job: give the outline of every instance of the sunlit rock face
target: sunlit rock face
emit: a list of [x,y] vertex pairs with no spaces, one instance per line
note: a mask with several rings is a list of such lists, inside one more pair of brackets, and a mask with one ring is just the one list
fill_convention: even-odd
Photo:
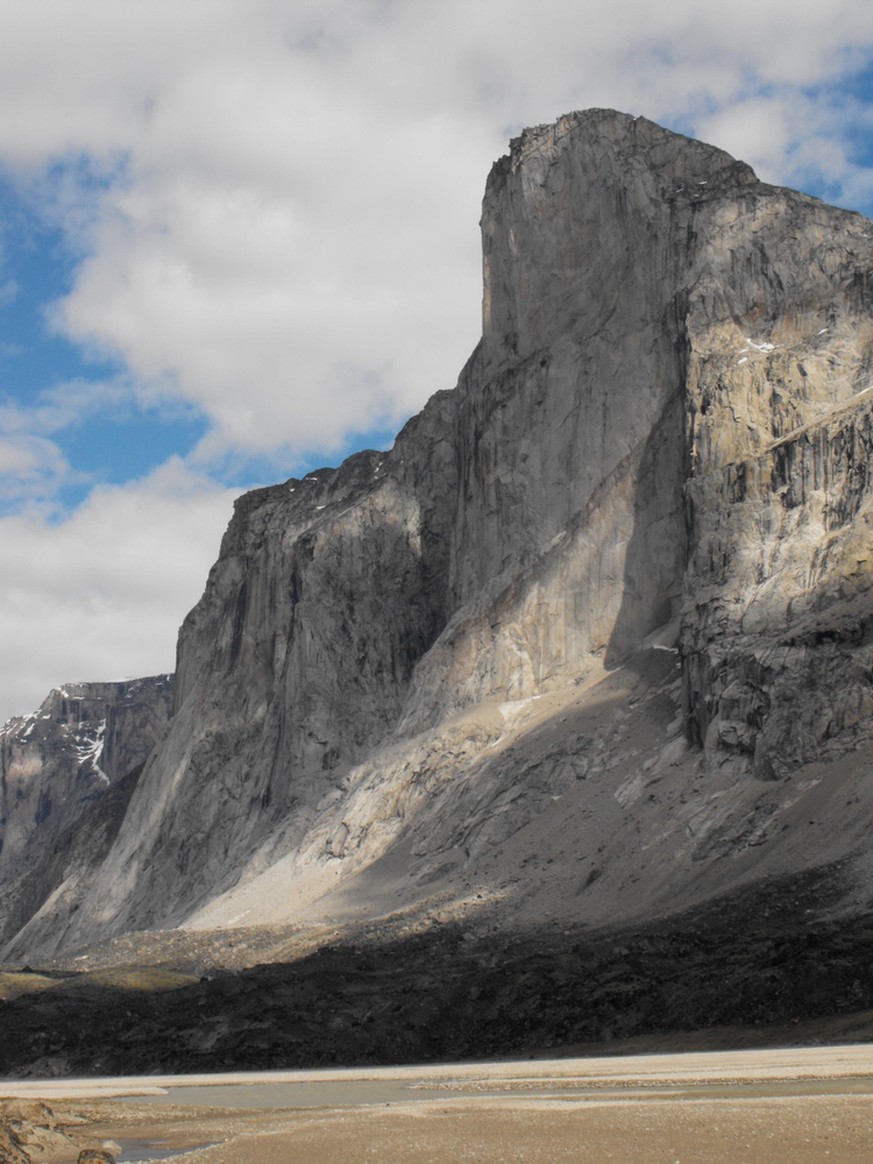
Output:
[[642,119],[599,111],[565,117],[555,125],[526,131],[488,177],[482,220],[484,264],[483,338],[461,378],[456,394],[459,487],[450,568],[453,627],[420,668],[412,711],[417,723],[486,697],[519,698],[574,681],[587,671],[592,654],[611,663],[623,657],[655,627],[670,620],[681,594],[686,552],[684,484],[688,466],[685,424],[686,290],[696,251],[696,227],[705,198],[736,198],[755,179],[750,170],[714,148],[673,135]]
[[753,185],[736,204],[718,206],[701,242],[700,278],[689,294],[686,329],[689,356],[686,387],[689,469],[686,491],[691,538],[684,592],[682,641],[689,735],[715,760],[733,757],[739,770],[778,778],[813,760],[838,756],[868,740],[871,710],[870,475],[873,334],[871,222],[786,191]]
[[353,877],[362,908],[383,909],[389,854],[404,857],[392,891],[401,905],[437,883],[450,897],[488,876],[497,896],[521,878],[523,835],[531,853],[555,844],[556,864],[572,862],[573,916],[615,919],[651,903],[712,894],[740,869],[723,863],[777,833],[797,794],[774,795],[772,781],[811,763],[837,761],[866,739],[873,705],[869,638],[871,246],[869,221],[757,180],[752,171],[723,152],[623,114],[595,109],[523,133],[490,172],[483,207],[483,335],[453,391],[439,393],[403,430],[390,453],[372,453],[241,498],[203,596],[180,631],[174,718],[138,784],[117,840],[92,887],[77,893],[73,913],[47,905],[14,947],[92,940],[130,928],[294,918]]

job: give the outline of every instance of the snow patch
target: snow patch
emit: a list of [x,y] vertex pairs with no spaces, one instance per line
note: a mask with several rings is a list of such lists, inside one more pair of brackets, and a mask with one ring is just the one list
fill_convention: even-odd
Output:
[[99,767],[99,761],[102,757],[106,724],[105,718],[97,726],[96,732],[93,736],[86,734],[74,745],[79,767],[89,764],[96,775],[107,787],[111,784],[110,777]]

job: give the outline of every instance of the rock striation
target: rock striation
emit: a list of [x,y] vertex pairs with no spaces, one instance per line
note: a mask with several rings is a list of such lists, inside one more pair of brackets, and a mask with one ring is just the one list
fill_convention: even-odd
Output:
[[[490,172],[483,205],[483,333],[454,390],[436,394],[386,452],[361,452],[341,465],[241,497],[202,597],[180,630],[173,720],[149,759],[97,878],[43,906],[8,948],[9,955],[95,942],[132,929],[234,925],[395,912],[446,901],[472,919],[500,901],[599,922],[706,899],[730,884],[861,853],[873,802],[868,769],[850,761],[870,738],[873,697],[870,485],[873,223],[804,195],[760,183],[750,168],[721,151],[621,113],[593,109],[523,133]],[[812,798],[829,823],[813,853],[796,829]]]

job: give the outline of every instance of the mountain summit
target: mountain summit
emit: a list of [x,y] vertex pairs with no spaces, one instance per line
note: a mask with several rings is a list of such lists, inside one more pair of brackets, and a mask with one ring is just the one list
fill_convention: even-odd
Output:
[[536,925],[604,927],[674,916],[732,891],[839,867],[828,909],[857,909],[871,894],[873,651],[870,451],[873,437],[873,223],[757,178],[749,167],[719,150],[618,112],[591,109],[524,132],[490,171],[483,206],[483,335],[453,390],[438,393],[403,429],[390,452],[360,452],[342,465],[241,497],[201,599],[180,630],[173,717],[140,776],[114,842],[100,861],[71,860],[62,883],[9,942],[7,959],[57,954],[135,931],[216,930],[387,923],[421,929],[450,919],[483,936]]

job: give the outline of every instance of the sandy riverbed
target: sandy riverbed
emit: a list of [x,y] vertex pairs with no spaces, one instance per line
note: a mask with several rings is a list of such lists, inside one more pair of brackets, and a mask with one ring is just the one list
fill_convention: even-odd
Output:
[[[54,1107],[85,1113],[94,1139],[162,1141],[189,1164],[274,1164],[374,1161],[384,1164],[483,1162],[630,1162],[698,1164],[817,1164],[829,1160],[850,1164],[873,1159],[873,1046],[846,1047],[383,1069],[76,1081],[0,1083],[0,1095],[44,1099]],[[246,1103],[280,1104],[262,1109],[235,1106],[241,1096]]]

